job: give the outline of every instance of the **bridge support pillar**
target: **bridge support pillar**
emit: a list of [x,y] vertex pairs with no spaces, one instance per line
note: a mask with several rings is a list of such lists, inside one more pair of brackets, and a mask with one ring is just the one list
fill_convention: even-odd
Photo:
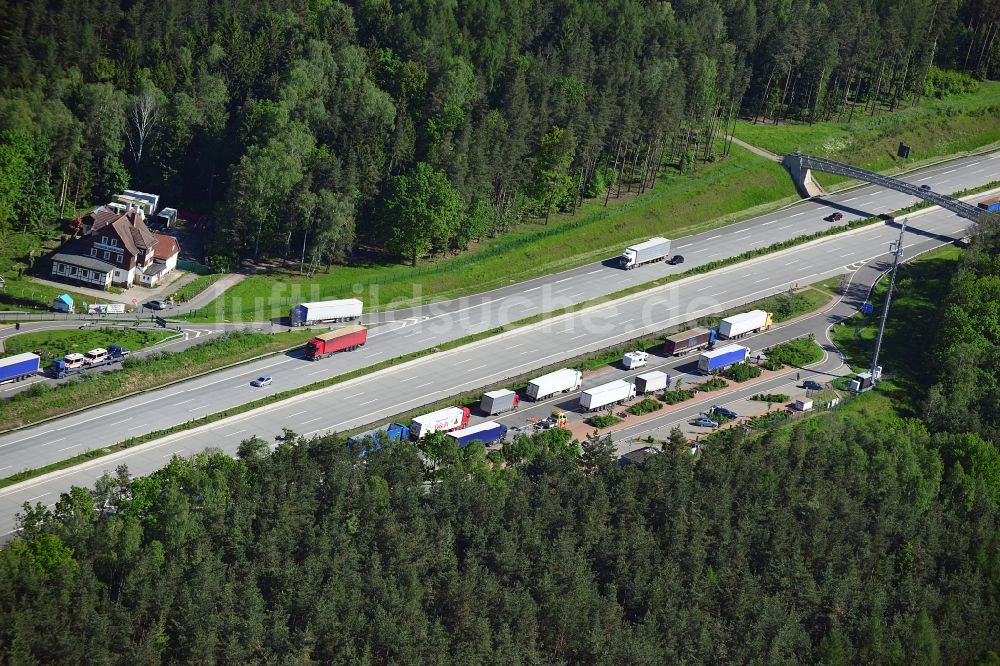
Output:
[[789,154],[784,157],[782,161],[783,166],[789,171],[798,189],[804,198],[808,198],[825,194],[825,192],[820,184],[814,179],[811,169],[803,166],[802,161],[794,154]]

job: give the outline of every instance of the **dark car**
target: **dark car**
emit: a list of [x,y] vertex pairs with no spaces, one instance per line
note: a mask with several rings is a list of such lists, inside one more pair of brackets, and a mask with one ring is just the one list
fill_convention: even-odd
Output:
[[843,214],[839,212],[835,212],[830,215],[824,218],[825,221],[831,222],[835,222],[839,221],[843,218]]
[[714,414],[718,414],[726,417],[730,419],[738,418],[738,414],[734,411],[728,408],[720,406],[713,406],[709,411]]
[[684,263],[684,257],[681,255],[675,255],[670,259],[666,262],[670,265],[676,265]]
[[922,184],[924,185],[920,185],[920,189],[923,190],[927,191],[931,190],[931,186],[926,184]]
[[152,300],[144,304],[146,307],[153,310],[163,310],[167,308],[167,303],[163,301],[159,300]]
[[819,383],[813,380],[807,380],[803,382],[803,388],[810,390],[822,390],[823,386]]

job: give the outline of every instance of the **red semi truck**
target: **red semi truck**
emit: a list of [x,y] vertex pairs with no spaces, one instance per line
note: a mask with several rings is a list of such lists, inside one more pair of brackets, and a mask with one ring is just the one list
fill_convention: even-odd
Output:
[[306,357],[313,361],[321,359],[340,351],[347,351],[356,349],[365,344],[368,332],[366,327],[359,325],[350,325],[314,337],[306,345]]

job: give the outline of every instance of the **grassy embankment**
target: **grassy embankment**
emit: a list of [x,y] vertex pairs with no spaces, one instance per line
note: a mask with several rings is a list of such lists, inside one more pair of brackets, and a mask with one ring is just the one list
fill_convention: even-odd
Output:
[[146,330],[131,328],[86,328],[43,331],[20,334],[4,340],[4,355],[10,355],[38,350],[43,350],[50,358],[61,358],[71,352],[84,353],[91,349],[117,344],[128,350],[133,351],[151,346],[170,337],[178,335],[175,331],[153,330]]
[[[936,99],[924,98],[918,107],[907,107],[890,114],[880,110],[874,118],[857,109],[852,122],[820,122],[813,124],[757,124],[741,121],[737,124],[736,137],[742,140],[781,155],[799,150],[804,153],[840,160],[875,171],[892,173],[946,156],[964,153],[1000,142],[1000,82],[986,82],[978,92]],[[817,179],[824,187],[844,183],[847,179],[831,174],[815,173]],[[904,161],[895,157],[900,141],[911,147],[911,157]]]
[[18,277],[18,268],[27,269],[27,256],[33,250],[37,259],[43,244],[37,235],[20,232],[11,232],[0,236],[0,276],[4,277],[5,287],[0,292],[0,310],[17,310],[50,312],[53,299],[62,294],[67,293],[74,299],[75,305],[85,301],[94,302],[93,298],[74,292],[69,284],[63,289],[33,282],[26,277]]
[[[599,201],[587,202],[576,215],[555,215],[547,226],[540,221],[526,222],[503,236],[483,242],[479,247],[462,254],[422,263],[415,268],[399,264],[335,267],[329,274],[319,273],[309,280],[293,270],[251,276],[231,289],[222,298],[194,315],[200,320],[264,318],[286,315],[289,303],[306,300],[355,296],[354,285],[365,285],[361,296],[369,310],[392,304],[396,307],[475,293],[618,254],[628,242],[656,235],[680,236],[721,226],[767,203],[796,197],[794,187],[783,167],[734,146],[731,158],[703,165],[686,175],[663,174],[650,194],[610,202],[607,208]],[[377,294],[370,293],[368,285],[377,285]]]
[[[958,247],[948,245],[931,251],[899,269],[880,357],[886,379],[879,387],[902,413],[911,412],[922,397],[932,378],[926,359],[935,342],[935,322],[961,251]],[[832,340],[847,356],[853,370],[862,371],[869,369],[889,280],[884,277],[876,287],[872,300],[874,311],[871,315],[858,314],[832,329]]]

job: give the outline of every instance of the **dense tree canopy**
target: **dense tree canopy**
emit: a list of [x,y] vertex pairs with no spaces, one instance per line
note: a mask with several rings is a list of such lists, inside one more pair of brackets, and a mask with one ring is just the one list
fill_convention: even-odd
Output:
[[[995,2],[980,0],[902,0],[887,3],[856,0],[729,0],[658,2],[635,0],[471,0],[458,3],[276,0],[249,2],[226,0],[52,2],[1,0],[0,13],[0,151],[17,154],[0,174],[0,225],[29,226],[73,207],[101,202],[126,183],[159,193],[174,205],[216,214],[212,253],[251,258],[278,256],[312,265],[340,259],[358,243],[412,260],[413,252],[460,248],[477,237],[505,231],[522,216],[574,210],[582,196],[600,195],[609,185],[645,190],[663,161],[684,165],[713,155],[712,135],[723,134],[737,112],[756,119],[820,119],[893,108],[924,95],[961,90],[971,79],[940,72],[933,64],[981,77],[997,74],[1000,12]],[[445,176],[462,201],[462,220],[441,237],[437,225],[414,226],[412,220],[380,217],[399,177],[411,177],[424,165]],[[12,211],[7,198],[46,202]]]
[[1000,647],[996,624],[1000,592],[1000,458],[976,436],[930,435],[918,422],[842,413],[766,436],[746,437],[738,430],[716,438],[694,457],[686,445],[671,445],[643,465],[620,469],[602,442],[585,443],[583,457],[561,429],[518,439],[490,457],[476,444],[460,450],[444,440],[425,447],[436,471],[429,477],[412,445],[395,445],[370,454],[358,465],[336,436],[307,441],[287,435],[273,453],[259,439],[243,443],[238,460],[210,453],[173,462],[148,478],[130,479],[125,469],[102,479],[93,492],[74,488],[52,510],[30,509],[23,516],[23,536],[0,553],[0,647],[5,661],[100,663],[214,662],[425,663],[969,663]]

